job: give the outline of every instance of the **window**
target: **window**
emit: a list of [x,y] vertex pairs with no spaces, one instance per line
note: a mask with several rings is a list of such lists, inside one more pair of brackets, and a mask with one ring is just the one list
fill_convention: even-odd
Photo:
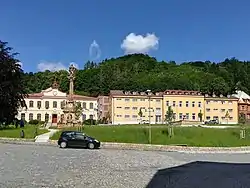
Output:
[[179,113],[179,118],[181,121],[183,117],[182,113]]
[[156,102],[161,102],[161,100],[160,99],[156,99]]
[[89,105],[89,108],[92,109],[94,108],[93,105],[92,101]]
[[37,120],[41,121],[41,114],[39,114],[41,113],[37,114]]
[[33,113],[30,113],[29,116],[29,120],[33,120]]
[[89,119],[93,120],[93,115],[91,115],[90,114]]
[[209,104],[210,102],[211,101],[206,101],[206,104]]
[[86,102],[83,102],[82,105],[83,109],[86,109]]
[[179,101],[179,107],[182,107],[182,101]]
[[197,119],[194,117],[196,117],[194,112],[193,114],[192,112],[192,120],[193,120]]
[[192,107],[195,107],[195,102],[193,100],[192,105]]
[[125,115],[125,118],[129,118],[130,116],[129,115]]
[[139,109],[136,107],[131,108],[134,110],[135,110]]
[[156,108],[156,111],[160,111],[162,109],[160,108]]
[[130,99],[126,98],[125,100],[126,102],[130,101]]
[[221,101],[221,104],[225,104],[225,101]]
[[129,110],[131,108],[129,107],[125,107],[125,110]]
[[177,106],[176,105],[176,101],[173,101],[173,107]]
[[135,102],[138,100],[136,99],[131,100]]
[[49,119],[49,114],[46,113],[45,116],[45,121],[48,121]]
[[189,105],[189,101],[186,101],[186,107],[190,106]]
[[206,116],[206,120],[210,120],[210,116]]
[[61,105],[61,109],[63,109],[65,106],[65,101],[63,101],[59,104]]
[[225,109],[221,109],[221,112],[225,112]]
[[41,101],[37,101],[37,108],[40,109],[41,107]]
[[29,101],[29,107],[32,108],[33,108],[34,102],[33,101]]
[[166,106],[169,106],[169,101],[166,101]]
[[206,108],[206,111],[209,112],[210,110],[210,108]]
[[189,113],[186,113],[186,115],[185,119],[189,120]]
[[57,102],[55,101],[53,101],[53,108],[57,108]]
[[173,114],[173,118],[175,121],[176,117],[176,113]]
[[118,106],[117,108],[122,109],[120,108],[123,108]]
[[230,112],[231,112],[234,110],[232,109],[227,110]]
[[133,115],[132,118],[137,118],[137,115]]
[[145,99],[140,99],[140,101],[145,101]]
[[201,105],[201,102],[198,102],[198,106],[200,109]]
[[45,108],[48,109],[49,107],[49,101],[45,101]]
[[82,119],[83,121],[86,120],[86,114],[82,114]]
[[229,117],[229,120],[232,120],[233,118],[234,117]]
[[123,100],[119,98],[118,98],[115,100]]
[[245,108],[244,107],[246,106],[241,106],[241,109],[244,110]]
[[228,104],[232,104],[232,101],[229,101]]
[[25,113],[21,113],[21,119],[24,120],[25,120]]
[[122,115],[117,115],[117,117],[122,117]]

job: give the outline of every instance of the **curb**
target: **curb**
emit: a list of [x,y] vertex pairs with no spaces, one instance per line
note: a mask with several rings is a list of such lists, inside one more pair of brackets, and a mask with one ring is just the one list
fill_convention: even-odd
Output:
[[[106,142],[102,142],[101,144],[101,148],[105,149],[126,150],[147,151],[156,151],[169,152],[190,153],[231,153],[229,154],[238,153],[250,153],[250,146],[238,147],[189,147],[181,146],[159,145],[140,144],[126,143],[118,143]],[[47,146],[58,147],[57,145],[57,141],[55,140],[51,140],[47,143],[42,143],[34,142],[34,139],[28,139],[6,138],[0,138],[0,143],[11,144],[28,145]]]

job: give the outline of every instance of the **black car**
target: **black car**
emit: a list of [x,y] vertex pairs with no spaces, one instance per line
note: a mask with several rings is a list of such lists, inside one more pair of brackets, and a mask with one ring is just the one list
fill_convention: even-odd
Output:
[[219,120],[208,120],[210,121],[206,121],[205,124],[219,124],[218,121]]
[[58,146],[59,144],[60,148],[73,147],[80,147],[87,148],[91,149],[100,148],[100,141],[96,140],[96,139],[89,136],[81,132],[75,131],[63,131],[60,136],[59,140],[58,141]]

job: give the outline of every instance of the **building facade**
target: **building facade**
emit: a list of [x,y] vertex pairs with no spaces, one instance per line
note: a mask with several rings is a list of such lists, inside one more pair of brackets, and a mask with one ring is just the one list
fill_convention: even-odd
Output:
[[109,105],[110,107],[109,100],[109,96],[98,96],[97,100],[97,104],[98,112],[97,111],[98,120],[103,120],[104,118],[108,119],[110,118],[109,115]]
[[[59,89],[55,87],[51,87],[47,89],[42,91],[43,92],[37,93],[29,94],[27,98],[25,100],[27,108],[24,108],[20,109],[17,118],[26,120],[28,122],[31,120],[47,121],[48,123],[57,124],[60,120],[63,115],[64,114],[63,109],[65,102],[66,101],[67,101],[69,96],[65,93],[58,90]],[[78,95],[73,95],[74,102],[75,101],[80,103],[82,108],[83,108],[82,115],[81,119],[79,120],[83,121],[87,119],[97,119],[97,98]]]
[[238,114],[240,118],[241,114],[247,122],[250,122],[250,96],[243,91],[236,91],[236,94],[232,95],[237,98],[238,98]]
[[167,114],[166,113],[170,105],[174,113],[174,120],[177,121],[200,121],[199,114],[200,113],[204,114],[203,113],[204,105],[204,96],[200,93],[202,92],[194,91],[173,90],[167,90],[164,92],[163,99],[163,106],[164,106],[163,110],[163,114]]
[[237,124],[238,122],[238,99],[235,97],[230,95],[226,96],[221,95],[219,96],[213,95],[211,96],[205,95],[205,103],[204,116],[206,121],[212,120],[216,120],[221,124]]
[[162,104],[163,97],[162,93],[141,92],[129,92],[118,90],[111,90],[110,93],[110,102],[111,116],[111,120],[112,124],[139,124],[144,123],[161,124],[165,121],[164,120],[162,112],[163,112],[162,108],[163,108]]

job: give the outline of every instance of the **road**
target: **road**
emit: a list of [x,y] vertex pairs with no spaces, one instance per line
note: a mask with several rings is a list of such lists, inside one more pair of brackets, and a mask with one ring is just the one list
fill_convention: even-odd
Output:
[[[248,187],[250,183],[249,177],[250,173],[250,165],[246,164],[238,165],[225,165],[218,163],[190,163],[194,161],[210,161],[238,163],[247,163],[250,159],[250,154],[189,154],[170,152],[137,151],[127,150],[110,150],[104,149],[96,150],[74,149],[60,149],[56,147],[48,146],[23,145],[7,144],[0,144],[0,188],[71,188],[138,188],[146,187],[151,188],[171,187],[175,188],[212,187],[228,188],[235,187]],[[189,165],[175,169],[168,169],[171,167],[180,165],[189,163]],[[224,183],[219,185],[219,181]]]

